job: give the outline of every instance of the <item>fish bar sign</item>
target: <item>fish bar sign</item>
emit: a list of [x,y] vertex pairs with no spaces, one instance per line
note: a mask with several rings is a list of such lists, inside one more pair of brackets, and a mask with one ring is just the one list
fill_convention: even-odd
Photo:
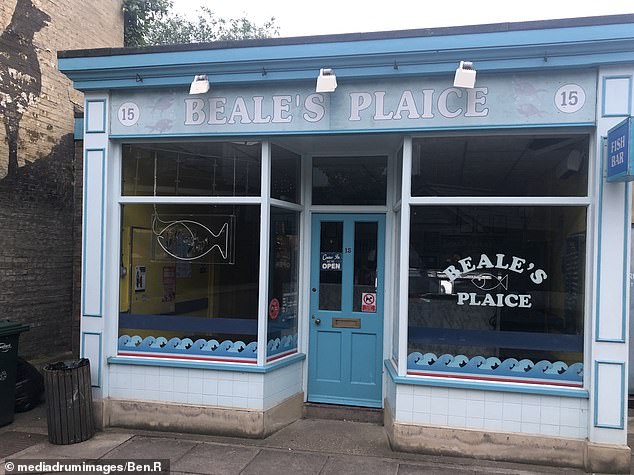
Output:
[[527,274],[532,284],[540,285],[549,277],[545,271],[526,259],[515,256],[508,256],[503,253],[498,253],[492,256],[483,253],[477,258],[468,257],[458,260],[457,265],[450,265],[442,272],[452,285],[456,280],[469,281],[479,291],[467,292],[462,291],[456,293],[458,305],[521,308],[532,308],[531,294],[523,294],[507,293],[509,286],[509,275],[516,274]]
[[632,126],[632,117],[629,117],[608,131],[607,144],[607,182],[615,182],[630,181],[634,180],[634,167],[632,163],[634,140]]

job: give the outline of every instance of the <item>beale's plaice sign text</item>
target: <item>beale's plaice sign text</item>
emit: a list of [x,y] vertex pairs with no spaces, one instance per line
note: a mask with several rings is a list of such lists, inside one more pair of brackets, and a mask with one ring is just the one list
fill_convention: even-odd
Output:
[[239,134],[381,130],[500,126],[514,125],[589,124],[595,121],[594,109],[596,80],[595,75],[588,71],[552,72],[548,75],[531,74],[479,77],[475,89],[452,88],[451,78],[441,77],[346,82],[342,80],[334,93],[315,93],[313,84],[290,84],[285,87],[267,85],[234,87],[214,87],[205,95],[188,95],[185,90],[167,89],[133,92],[113,92],[111,99],[111,134],[117,136]]
[[542,284],[548,277],[545,271],[526,259],[521,257],[497,253],[493,256],[483,253],[476,258],[466,257],[458,260],[457,265],[450,265],[442,272],[452,284],[457,279],[469,279],[478,290],[471,292],[457,292],[457,305],[521,308],[532,308],[531,294],[505,293],[508,289],[509,274],[512,273],[520,275],[526,273],[531,282],[536,285]]

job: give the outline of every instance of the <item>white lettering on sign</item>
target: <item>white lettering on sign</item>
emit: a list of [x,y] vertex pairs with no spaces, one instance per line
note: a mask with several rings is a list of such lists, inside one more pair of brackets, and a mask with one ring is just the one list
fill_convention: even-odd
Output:
[[624,163],[625,157],[625,151],[626,143],[625,136],[621,136],[614,140],[610,144],[610,163],[611,167],[615,167]]
[[[486,107],[488,87],[478,87],[467,90],[451,87],[440,91],[434,89],[404,90],[398,97],[390,97],[386,91],[361,91],[348,93],[349,113],[348,120],[353,122],[368,119],[376,121],[389,121],[427,119],[435,119],[435,109],[441,117],[451,119],[459,117],[487,117],[490,110]],[[192,98],[184,98],[185,110],[184,126],[236,124],[277,124],[290,123],[297,119],[312,123],[320,122],[326,115],[325,99],[323,94],[313,93],[303,98],[298,95],[274,95],[268,98],[261,96],[237,96],[231,100],[226,97]],[[294,116],[296,110],[301,112]]]
[[[471,257],[464,258],[459,260],[460,268],[452,265],[448,266],[443,272],[449,279],[452,282],[458,278],[473,271],[483,269],[494,269],[509,270],[521,274],[526,270],[530,271],[535,269],[535,265],[531,262],[525,268],[526,260],[515,256],[508,257],[502,253],[495,254],[495,259],[491,259],[487,254],[481,254],[477,265],[473,265]],[[536,269],[530,273],[529,278],[536,284],[541,284],[547,277],[546,272],[541,269]]]
[[[451,284],[457,279],[469,279],[474,286],[484,291],[492,291],[499,288],[508,289],[509,273],[521,274],[528,272],[529,279],[535,284],[540,285],[548,276],[544,269],[536,268],[535,264],[517,256],[508,256],[503,253],[497,253],[494,258],[486,254],[481,254],[476,264],[474,259],[470,257],[459,259],[456,265],[450,265],[443,272]],[[457,305],[521,308],[532,308],[531,294],[497,293],[457,292]],[[491,273],[495,269],[508,272]]]
[[480,295],[475,293],[457,292],[458,300],[458,305],[482,306],[501,307],[511,307],[530,308],[532,305],[531,301],[531,296],[526,294],[521,295],[513,294],[488,294]]
[[7,352],[12,349],[12,344],[2,343],[0,343],[0,352]]
[[322,270],[337,270],[337,271],[341,270],[341,264],[338,262],[323,262],[321,266]]
[[365,92],[353,92],[349,94],[350,100],[350,110],[349,121],[361,121],[364,115],[372,114],[372,119],[376,121],[410,119],[434,119],[433,105],[435,105],[440,115],[446,118],[455,118],[460,116],[469,117],[486,117],[490,111],[485,106],[489,88],[481,87],[470,89],[465,92],[461,89],[451,87],[444,90],[437,95],[434,89],[425,89],[419,92],[408,90],[402,92],[394,111],[386,110],[385,105],[386,91],[377,91],[373,93]]

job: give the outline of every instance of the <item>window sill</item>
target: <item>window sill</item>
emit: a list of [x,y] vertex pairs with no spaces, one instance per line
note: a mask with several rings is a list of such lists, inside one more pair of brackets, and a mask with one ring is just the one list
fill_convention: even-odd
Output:
[[263,366],[258,366],[251,364],[219,363],[215,363],[196,361],[172,360],[166,360],[158,358],[131,357],[125,356],[114,356],[107,359],[108,364],[134,365],[147,366],[199,369],[239,372],[260,373],[268,373],[305,359],[305,354],[301,353],[296,353],[291,355],[267,364]]
[[465,389],[507,392],[576,398],[589,399],[589,393],[587,390],[579,388],[568,388],[549,386],[540,386],[518,383],[495,382],[471,380],[459,380],[436,377],[420,376],[398,376],[397,372],[391,360],[385,360],[384,364],[391,379],[398,384]]

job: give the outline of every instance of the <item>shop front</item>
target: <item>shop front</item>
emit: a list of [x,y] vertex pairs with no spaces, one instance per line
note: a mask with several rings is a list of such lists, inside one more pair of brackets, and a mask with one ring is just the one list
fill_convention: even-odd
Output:
[[[301,417],[305,402],[382,409],[389,438],[394,449],[583,467],[597,471],[629,470],[626,417],[630,186],[625,177],[607,183],[608,130],[631,114],[634,67],[634,16],[619,16],[542,22],[135,49],[70,51],[60,54],[60,68],[85,95],[82,303],[82,355],[91,359],[93,384],[102,424],[263,437]],[[478,76],[474,87],[455,87],[454,72],[461,60],[473,61]],[[322,68],[332,68],[339,84],[331,92],[316,92],[315,81]]]

